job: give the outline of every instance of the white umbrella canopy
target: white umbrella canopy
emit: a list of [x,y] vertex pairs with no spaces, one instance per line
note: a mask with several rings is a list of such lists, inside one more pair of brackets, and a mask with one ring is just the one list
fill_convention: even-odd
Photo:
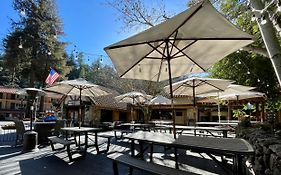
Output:
[[[215,9],[208,0],[205,0],[200,3],[160,24],[133,36],[109,46],[104,49],[111,59],[116,69],[119,76],[123,78],[138,79],[153,81],[169,80],[170,87],[171,87],[173,77],[178,77],[190,73],[205,71],[217,62],[226,56],[247,45],[253,42],[252,36],[238,29]],[[170,93],[173,107],[173,94],[171,88]],[[173,124],[175,123],[175,119],[173,115]],[[176,136],[174,126],[174,137]]]
[[[172,84],[172,88],[174,96],[175,95],[183,95],[192,96],[194,99],[194,106],[195,104],[195,98],[200,94],[208,93],[212,92],[218,92],[223,91],[233,82],[232,80],[218,79],[210,78],[192,77]],[[163,90],[167,91],[169,90],[169,86],[165,86]]]
[[145,93],[135,91],[131,91],[133,92],[130,92],[123,94],[120,95],[115,97],[116,100],[120,102],[130,103],[131,104],[135,104],[144,103],[152,98],[152,96],[150,95],[145,94]]
[[81,96],[97,96],[106,95],[110,93],[104,88],[100,86],[87,81],[83,79],[79,78],[80,79],[68,80],[62,81],[55,84],[47,88],[44,89],[47,91],[48,91],[60,93],[66,95],[80,95],[80,91],[81,92]]
[[143,79],[153,81],[160,81],[169,79],[168,63],[172,67],[177,67],[171,70],[171,77],[177,77],[189,73],[206,71],[211,65],[233,52],[253,42],[252,36],[240,30],[227,20],[213,7],[209,1],[206,0],[202,2],[160,24],[131,37],[106,47],[105,50],[112,60],[119,75],[124,78]]
[[44,89],[47,91],[49,91],[59,93],[66,95],[74,95],[79,96],[80,103],[79,104],[79,128],[81,125],[81,117],[82,119],[81,112],[82,96],[86,96],[93,97],[97,96],[108,95],[109,93],[106,89],[101,86],[94,84],[85,80],[81,78],[77,79],[71,80],[67,80],[55,83],[55,84],[47,88]]
[[234,84],[230,84],[224,91],[209,93],[200,94],[199,96],[202,97],[216,97],[220,98],[221,96],[230,95],[228,94],[233,94],[237,93],[246,92],[256,89],[256,87],[246,86]]
[[224,95],[222,95],[218,98],[222,100],[235,101],[247,99],[256,98],[261,98],[266,99],[266,95],[264,93],[253,91],[249,91],[245,92],[242,92],[232,93]]
[[161,95],[159,95],[154,98],[150,100],[149,104],[155,104],[153,105],[162,104],[171,104],[171,100]]

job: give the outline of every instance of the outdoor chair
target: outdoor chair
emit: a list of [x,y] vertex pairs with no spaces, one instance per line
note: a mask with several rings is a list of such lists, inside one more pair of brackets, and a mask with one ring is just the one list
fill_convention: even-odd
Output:
[[26,132],[25,127],[23,121],[19,120],[14,120],[16,130],[16,134],[15,147],[20,143],[24,142],[23,141],[23,137],[25,132]]
[[55,136],[59,136],[57,137],[62,136],[62,133],[61,128],[65,127],[66,123],[66,121],[64,120],[57,120],[55,126],[53,130],[52,128],[52,135]]

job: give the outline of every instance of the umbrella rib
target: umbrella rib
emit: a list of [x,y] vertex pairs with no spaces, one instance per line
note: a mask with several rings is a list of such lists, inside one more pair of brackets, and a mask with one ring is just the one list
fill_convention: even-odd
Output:
[[180,53],[182,53],[184,55],[183,51],[198,41],[199,40],[194,40],[194,41],[184,47],[185,48],[180,49],[176,46],[175,46],[177,50],[178,48],[178,52],[177,52],[171,56],[171,57],[175,58],[173,57]]
[[201,6],[197,6],[199,7],[195,10],[194,11],[191,15],[190,13],[190,16],[183,21],[169,36],[167,37],[169,38],[176,32],[180,29],[178,28],[180,28],[192,17],[200,10],[203,6],[204,1],[202,1],[200,5]]
[[180,52],[176,53],[171,57],[174,58],[176,57],[172,57],[178,54],[179,53],[181,53],[185,56],[192,62],[196,65],[201,69],[204,71],[207,71],[205,69],[196,62],[190,57],[185,53],[182,51],[184,50],[198,41],[199,40],[194,40],[193,42],[186,46],[182,49],[180,49],[176,46],[175,46],[179,51]]
[[[122,74],[119,76],[122,77],[123,76],[128,72],[139,63],[145,58],[147,57],[145,56],[147,56],[153,52],[154,50],[153,48],[153,50],[149,52],[143,57],[134,64]],[[151,46],[149,42],[148,44]]]
[[214,85],[209,83],[209,82],[206,81],[205,83],[216,88],[217,89],[221,91],[222,91],[224,90]]

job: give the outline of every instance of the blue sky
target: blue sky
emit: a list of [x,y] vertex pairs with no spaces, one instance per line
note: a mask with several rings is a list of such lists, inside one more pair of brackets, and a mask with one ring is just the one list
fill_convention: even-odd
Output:
[[[74,49],[75,44],[77,48],[77,51],[85,53],[85,63],[91,63],[100,56],[98,55],[103,55],[103,64],[111,64],[110,59],[106,55],[103,49],[105,47],[120,40],[127,38],[138,31],[122,32],[120,22],[117,21],[117,12],[111,7],[104,4],[105,0],[57,0],[58,12],[63,23],[63,29],[66,35],[60,38],[62,40],[70,43],[66,50],[69,52]],[[1,41],[11,29],[10,24],[10,18],[17,19],[18,15],[13,9],[12,4],[13,0],[0,0],[0,37]],[[166,5],[167,11],[176,14],[186,9],[187,0],[163,0]],[[1,49],[0,52],[4,52]]]

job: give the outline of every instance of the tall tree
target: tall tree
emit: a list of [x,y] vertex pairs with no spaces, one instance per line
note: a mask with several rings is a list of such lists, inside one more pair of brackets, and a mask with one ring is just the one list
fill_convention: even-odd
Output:
[[12,25],[13,30],[4,40],[5,55],[4,59],[8,69],[17,77],[19,77],[23,80],[29,83],[22,85],[31,87],[38,86],[44,86],[44,81],[48,74],[49,67],[54,67],[61,75],[65,74],[64,69],[66,65],[66,56],[65,47],[66,43],[59,41],[59,36],[63,34],[60,20],[56,10],[54,0],[14,0],[14,9],[21,15],[18,21],[13,20]]

